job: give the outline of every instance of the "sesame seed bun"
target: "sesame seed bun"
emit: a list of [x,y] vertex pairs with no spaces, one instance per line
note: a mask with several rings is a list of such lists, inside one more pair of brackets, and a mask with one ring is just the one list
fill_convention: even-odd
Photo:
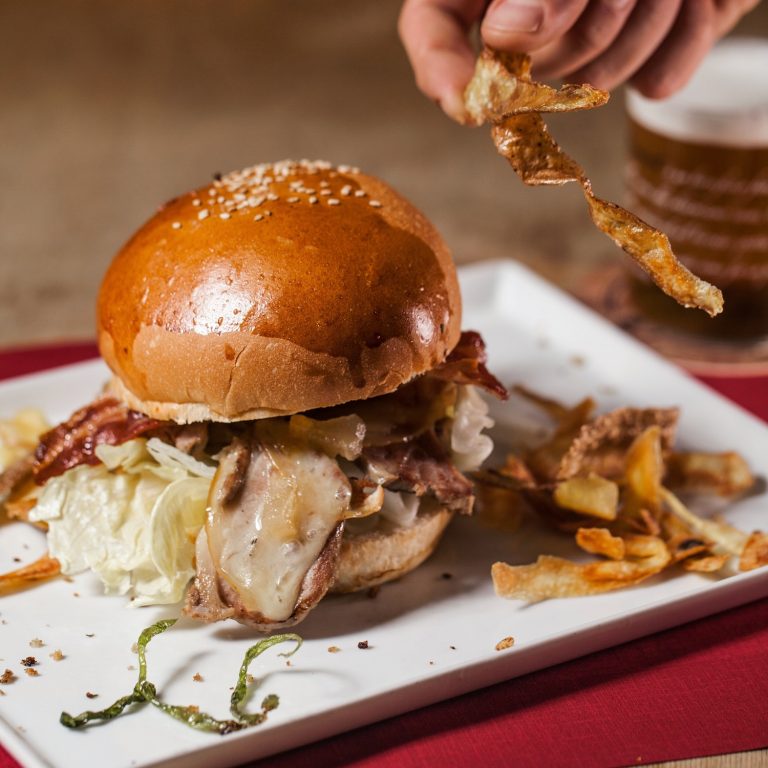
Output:
[[423,214],[385,183],[356,169],[322,163],[284,161],[232,173],[167,203],[121,249],[106,274],[98,297],[98,336],[101,353],[115,374],[111,389],[134,408],[152,416],[182,423],[201,420],[232,421],[288,414],[384,394],[439,364],[458,341],[460,330],[460,297],[454,266],[445,243]]

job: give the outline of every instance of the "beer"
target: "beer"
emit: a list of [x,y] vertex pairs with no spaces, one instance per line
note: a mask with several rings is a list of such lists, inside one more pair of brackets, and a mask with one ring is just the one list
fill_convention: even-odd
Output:
[[737,345],[762,344],[768,337],[768,41],[749,38],[728,38],[713,49],[687,87],[664,102],[647,99],[631,89],[626,97],[629,120],[629,160],[626,173],[629,208],[668,235],[677,256],[694,272],[724,290],[725,313],[713,319],[691,310],[684,310],[658,291],[638,272],[630,275],[628,291],[639,315],[673,332],[692,336],[699,347],[702,339]]

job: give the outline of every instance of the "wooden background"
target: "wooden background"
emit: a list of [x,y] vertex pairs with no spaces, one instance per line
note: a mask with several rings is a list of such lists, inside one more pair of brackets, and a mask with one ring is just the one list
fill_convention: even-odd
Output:
[[[567,288],[576,289],[594,268],[623,256],[591,226],[578,188],[525,189],[493,150],[486,130],[455,126],[417,92],[395,30],[399,0],[133,0],[121,3],[98,0],[1,0],[0,15],[0,346],[93,336],[93,302],[99,282],[114,252],[162,201],[206,181],[215,172],[288,157],[308,157],[355,164],[388,180],[428,214],[446,237],[459,263],[492,258],[518,258]],[[551,121],[556,137],[585,165],[599,195],[621,200],[625,134],[622,93],[618,92],[604,109]],[[768,754],[764,751],[674,764],[742,768],[768,765]],[[768,36],[768,3],[762,3],[736,30],[741,34]]]

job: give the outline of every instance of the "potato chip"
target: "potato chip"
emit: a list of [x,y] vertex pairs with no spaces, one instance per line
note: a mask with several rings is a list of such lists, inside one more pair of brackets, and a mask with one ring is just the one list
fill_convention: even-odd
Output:
[[626,551],[624,540],[621,537],[615,536],[606,528],[579,528],[576,537],[576,543],[583,550],[592,554],[599,554],[614,560],[620,560],[625,557]]
[[534,404],[550,416],[557,424],[557,432],[569,432],[575,427],[579,427],[591,419],[596,407],[596,402],[590,397],[584,398],[574,406],[567,406],[553,399],[536,392],[520,384],[513,385],[512,391]]
[[658,426],[662,450],[669,450],[673,441],[679,413],[677,409],[649,409],[621,408],[598,417],[581,428],[578,435],[561,459],[555,479],[562,480],[575,476],[592,473],[611,479],[621,479],[625,473],[628,449],[632,442],[649,427]]
[[525,184],[532,185],[560,185],[574,181],[581,184],[586,183],[582,168],[569,156],[564,153],[549,133],[543,120],[539,114],[531,113],[506,118],[492,127],[491,136],[498,153],[503,156]]
[[[665,540],[672,557],[672,561],[676,563],[688,558],[698,556],[704,554],[711,554],[710,543],[691,535],[686,526],[681,524],[680,532],[667,537]],[[665,530],[668,531],[668,529],[665,518]],[[674,521],[678,518],[672,518]]]
[[667,488],[661,487],[661,497],[667,509],[685,523],[692,532],[720,547],[731,555],[740,556],[746,545],[748,538],[747,534],[722,521],[701,518],[693,513]]
[[559,507],[590,516],[606,520],[616,520],[619,497],[619,491],[618,484],[593,474],[585,478],[579,477],[571,478],[560,483],[556,487],[554,493],[554,499]]
[[662,540],[655,537],[639,536],[625,537],[626,556],[633,559],[627,559],[585,564],[579,564],[557,557],[541,555],[535,563],[530,565],[514,566],[498,562],[492,566],[492,576],[495,590],[498,596],[534,602],[554,598],[592,595],[634,585],[662,571],[671,560],[670,554]]
[[633,441],[626,455],[625,481],[626,485],[625,498],[625,509],[627,514],[635,518],[641,516],[640,511],[644,510],[655,520],[659,517],[661,498],[661,482],[664,471],[664,465],[661,448],[661,431],[657,424],[649,427]]
[[560,112],[587,109],[601,106],[609,100],[609,94],[589,85],[564,85],[558,90],[544,84],[534,82],[530,77],[531,62],[527,54],[496,52],[486,47],[477,59],[475,73],[465,93],[465,106],[472,121],[478,126],[487,121],[496,122],[512,116],[533,112]]
[[567,85],[558,90],[532,81],[530,75],[530,58],[526,55],[495,52],[486,47],[478,59],[474,75],[464,93],[465,107],[475,125],[491,122],[492,137],[497,150],[510,164],[525,184],[560,184],[575,181],[581,185],[594,224],[633,258],[661,289],[684,306],[701,308],[713,317],[723,310],[723,297],[719,289],[696,276],[677,260],[666,236],[624,208],[594,196],[590,182],[580,165],[564,152],[550,135],[540,113],[545,112],[564,112],[600,106],[608,100],[608,94],[586,85]]
[[713,318],[723,311],[724,301],[722,293],[717,287],[695,275],[676,258],[667,236],[621,206],[594,196],[591,190],[591,185],[587,184],[584,189],[592,220],[598,228],[607,235],[638,264],[661,290],[686,308],[700,308]]
[[506,457],[504,465],[498,470],[499,474],[516,481],[520,487],[527,488],[531,488],[535,486],[535,480],[531,471],[522,459],[514,454],[510,453]]
[[686,492],[714,494],[725,497],[738,495],[751,489],[755,483],[755,478],[743,457],[738,453],[731,451],[720,453],[690,452],[673,452],[668,458],[666,483],[669,487]]
[[712,573],[720,571],[727,563],[731,555],[723,554],[704,554],[693,556],[682,561],[682,566],[687,572]]
[[13,571],[0,575],[0,595],[25,588],[37,582],[48,579],[59,575],[61,570],[59,561],[46,554],[34,562]]
[[744,571],[751,570],[762,566],[768,564],[768,534],[761,532],[753,532],[749,537],[740,555],[739,570]]

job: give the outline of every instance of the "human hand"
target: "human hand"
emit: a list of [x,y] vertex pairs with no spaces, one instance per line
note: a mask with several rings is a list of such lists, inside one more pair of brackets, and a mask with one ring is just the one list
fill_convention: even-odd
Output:
[[479,23],[482,42],[498,50],[532,53],[534,76],[541,78],[563,78],[570,82],[585,82],[606,90],[628,80],[644,95],[662,99],[684,86],[713,44],[731,29],[740,18],[758,4],[759,0],[491,0],[405,0],[400,14],[399,33],[414,70],[418,87],[429,97],[437,101],[448,115],[462,122],[465,115],[462,94],[473,73],[476,55],[469,41],[470,31]]

